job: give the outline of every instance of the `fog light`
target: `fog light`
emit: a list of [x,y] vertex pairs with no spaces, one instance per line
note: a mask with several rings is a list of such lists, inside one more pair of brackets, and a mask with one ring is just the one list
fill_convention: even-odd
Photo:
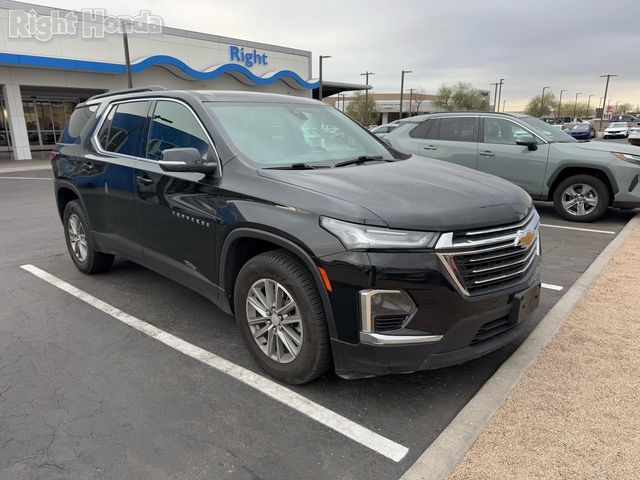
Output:
[[[413,300],[405,291],[397,290],[366,290],[360,292],[361,302],[361,330],[364,332],[371,332],[399,328],[407,322],[416,310],[416,306]],[[378,323],[378,329],[375,328]]]

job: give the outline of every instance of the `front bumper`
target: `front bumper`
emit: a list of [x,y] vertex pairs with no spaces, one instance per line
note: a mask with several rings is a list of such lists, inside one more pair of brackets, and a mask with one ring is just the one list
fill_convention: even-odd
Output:
[[[358,378],[389,374],[398,374],[445,367],[474,359],[515,341],[528,331],[534,315],[520,316],[519,312],[522,306],[521,296],[532,289],[539,299],[539,256],[527,276],[507,289],[480,295],[464,296],[457,288],[435,253],[381,253],[347,252],[323,259],[322,265],[327,271],[334,289],[330,296],[334,325],[331,342],[336,373],[343,378]],[[408,293],[417,306],[416,312],[402,328],[387,332],[381,332],[384,341],[378,342],[361,331],[359,293],[372,288],[386,290],[401,290]],[[389,337],[397,338],[399,344],[394,344]]]

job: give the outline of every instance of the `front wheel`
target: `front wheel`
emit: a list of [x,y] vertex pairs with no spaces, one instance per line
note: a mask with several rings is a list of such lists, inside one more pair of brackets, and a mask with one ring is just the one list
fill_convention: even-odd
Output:
[[234,289],[234,303],[236,320],[244,341],[258,364],[273,377],[291,384],[307,383],[326,372],[331,364],[329,337],[323,304],[315,284],[307,271],[296,258],[284,250],[276,250],[261,254],[249,260],[239,272]]
[[555,209],[559,215],[568,220],[582,222],[590,222],[599,218],[606,212],[609,202],[609,192],[605,184],[599,179],[590,175],[575,175],[564,180],[558,185],[554,193],[553,201]]

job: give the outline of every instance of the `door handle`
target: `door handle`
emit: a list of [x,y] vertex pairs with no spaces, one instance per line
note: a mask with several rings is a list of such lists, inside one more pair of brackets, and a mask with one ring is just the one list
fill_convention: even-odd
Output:
[[479,155],[491,157],[496,155],[493,152],[489,151],[482,151],[478,153],[480,154]]
[[82,164],[82,165],[85,170],[90,171],[95,170],[95,169],[94,165],[90,162],[86,162]]
[[427,145],[429,146],[424,146],[423,149],[428,150],[437,150],[437,147],[436,147],[432,145]]
[[154,181],[150,178],[146,176],[137,176],[136,178],[137,182],[143,185],[150,185],[154,183]]

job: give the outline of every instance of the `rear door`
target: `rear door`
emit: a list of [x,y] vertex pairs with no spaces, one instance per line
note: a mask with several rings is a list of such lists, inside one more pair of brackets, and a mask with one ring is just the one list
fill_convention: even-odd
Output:
[[[479,144],[478,159],[478,170],[498,176],[508,180],[521,187],[531,195],[536,196],[542,193],[549,151],[549,144],[540,139],[523,126],[507,118],[493,117],[483,117],[482,139]],[[526,146],[516,145],[515,140],[518,135],[531,135],[538,140],[537,150],[531,150]]]
[[422,155],[475,169],[477,165],[478,139],[478,128],[479,120],[477,116],[454,116],[439,118],[429,130],[425,132],[426,137],[421,143]]
[[214,147],[202,124],[192,109],[184,102],[164,99],[156,101],[153,107],[144,152],[145,161],[140,162],[135,172],[137,207],[137,222],[141,233],[145,263],[161,272],[165,272],[173,278],[198,290],[210,293],[215,289],[207,289],[207,285],[217,280],[217,266],[215,257],[218,186],[218,179],[206,177],[199,173],[164,172],[158,163],[162,156],[162,151],[170,148],[191,147],[197,148],[203,157],[212,154]]

